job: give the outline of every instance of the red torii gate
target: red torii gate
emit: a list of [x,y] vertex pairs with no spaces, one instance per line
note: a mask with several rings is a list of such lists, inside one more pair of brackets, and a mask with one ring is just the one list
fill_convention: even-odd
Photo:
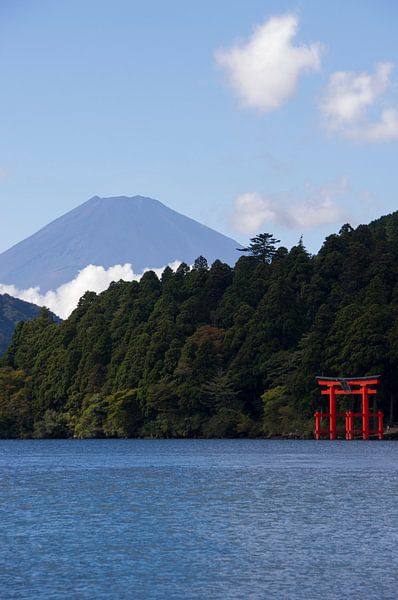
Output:
[[[369,439],[370,434],[377,434],[379,439],[383,439],[384,435],[383,420],[383,412],[369,413],[369,396],[377,393],[377,389],[369,386],[377,386],[380,382],[380,376],[374,376],[354,378],[340,378],[319,376],[315,378],[320,386],[327,386],[320,393],[329,397],[329,413],[315,412],[315,437],[318,441],[323,435],[327,435],[330,440],[337,440],[337,418],[345,418],[345,439],[352,440],[359,434],[365,440]],[[336,395],[360,395],[362,399],[362,413],[357,413],[352,411],[348,411],[338,414],[336,404]],[[329,430],[321,430],[321,420],[324,416],[329,418]],[[378,425],[377,429],[370,429],[369,418],[377,418]],[[358,429],[354,428],[354,417],[361,417],[362,428]]]

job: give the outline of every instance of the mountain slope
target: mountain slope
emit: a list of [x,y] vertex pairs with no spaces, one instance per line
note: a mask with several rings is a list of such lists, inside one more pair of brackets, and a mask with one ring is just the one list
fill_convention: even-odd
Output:
[[211,262],[218,258],[232,265],[238,259],[237,242],[197,222],[170,209],[158,201],[140,196],[130,197],[100,198],[96,196],[51,223],[30,237],[14,246],[0,255],[0,283],[13,284],[21,288],[39,285],[42,291],[53,289],[75,277],[79,270],[90,264],[100,265],[107,268],[116,264],[132,263],[134,270],[139,273],[146,267],[161,267],[175,260],[191,263],[201,254]]
[[41,308],[35,305],[12,297],[7,294],[0,295],[0,356],[6,350],[13,334],[17,322],[22,321],[27,321],[35,318],[39,315]]

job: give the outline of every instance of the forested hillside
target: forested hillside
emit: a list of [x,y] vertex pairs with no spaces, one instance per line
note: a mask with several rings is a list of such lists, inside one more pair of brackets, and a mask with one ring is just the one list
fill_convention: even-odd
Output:
[[69,319],[56,325],[45,310],[37,320],[18,325],[0,372],[0,432],[2,437],[123,436],[192,437],[311,435],[314,409],[321,404],[315,381],[316,374],[345,376],[381,373],[383,384],[378,404],[392,421],[398,390],[398,212],[355,230],[346,224],[337,235],[329,236],[317,256],[310,256],[301,242],[289,251],[266,235],[259,236],[233,269],[217,260],[209,269],[204,259],[198,259],[192,269],[183,263],[175,273],[167,267],[160,280],[150,271],[137,283],[116,282],[103,294],[86,293]]
[[39,307],[33,304],[14,298],[7,294],[0,294],[0,355],[4,353],[8,346],[12,337],[16,323],[20,321],[24,321],[32,319],[38,316],[40,311]]

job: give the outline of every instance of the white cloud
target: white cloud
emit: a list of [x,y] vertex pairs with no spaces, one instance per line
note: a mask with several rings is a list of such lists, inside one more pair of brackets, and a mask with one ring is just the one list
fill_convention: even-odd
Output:
[[278,221],[278,210],[274,200],[265,197],[255,192],[249,192],[239,196],[235,201],[234,212],[231,217],[231,225],[238,233],[252,233],[259,230],[263,223]]
[[[131,264],[127,263],[123,265],[116,265],[106,269],[101,266],[89,265],[80,271],[75,279],[62,285],[55,290],[51,290],[41,295],[39,287],[32,287],[28,289],[21,290],[12,285],[0,284],[0,294],[7,294],[38,305],[47,307],[53,312],[62,318],[67,318],[76,307],[81,296],[87,291],[92,291],[99,293],[107,289],[112,281],[117,281],[121,280],[128,281],[139,280],[146,271],[153,270],[159,277],[165,267],[150,269],[145,269],[141,274],[135,274]],[[175,261],[169,265],[174,271],[179,265],[180,261]]]
[[[326,126],[331,130],[339,133],[344,137],[352,139],[372,141],[385,141],[398,139],[398,110],[394,108],[381,109],[380,103],[391,84],[390,76],[394,67],[392,63],[386,62],[378,64],[373,75],[366,73],[356,73],[340,71],[332,74],[320,103],[320,109],[325,119]],[[378,111],[381,115],[374,120],[370,112]]]
[[227,72],[230,83],[240,98],[244,106],[255,108],[265,111],[276,109],[294,93],[300,75],[306,71],[317,70],[320,65],[320,43],[309,45],[293,45],[292,41],[296,35],[298,27],[298,19],[293,13],[272,17],[263,24],[255,29],[251,37],[247,43],[235,45],[231,48],[217,51],[215,57],[218,64]]
[[337,197],[344,195],[347,190],[347,179],[343,177],[336,182],[317,188],[310,188],[302,200],[293,202],[279,197],[268,197],[255,193],[246,193],[238,197],[235,201],[234,213],[231,218],[231,224],[236,231],[242,234],[250,234],[258,232],[261,228],[270,224],[296,229],[308,229],[340,223],[345,219],[345,212],[336,201]]
[[374,76],[364,73],[357,75],[355,73],[339,71],[332,74],[323,99],[321,103],[321,109],[325,115],[335,121],[340,122],[351,121],[362,117],[366,108],[372,105],[375,101],[386,89],[389,83],[389,79],[393,66],[391,63],[382,63],[377,66]]
[[360,140],[369,141],[389,141],[398,140],[398,110],[393,108],[383,110],[379,121],[373,123],[369,122],[365,126],[359,127],[349,132],[349,137]]

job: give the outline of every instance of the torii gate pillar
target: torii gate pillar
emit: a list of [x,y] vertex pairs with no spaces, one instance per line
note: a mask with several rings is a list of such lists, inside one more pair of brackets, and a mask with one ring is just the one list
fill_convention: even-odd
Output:
[[369,404],[368,389],[367,385],[361,386],[362,404],[362,423],[363,439],[368,441],[369,437]]
[[337,421],[336,398],[336,393],[335,387],[331,386],[328,391],[329,391],[329,408],[330,412],[329,429],[329,434],[330,440],[335,440],[337,436]]

